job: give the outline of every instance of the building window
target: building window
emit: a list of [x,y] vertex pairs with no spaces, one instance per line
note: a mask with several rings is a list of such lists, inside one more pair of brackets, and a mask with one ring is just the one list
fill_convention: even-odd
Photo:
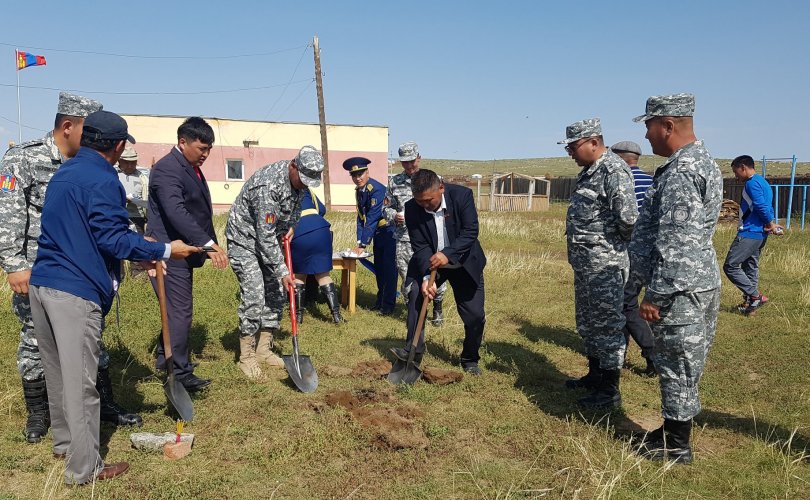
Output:
[[243,161],[240,159],[230,159],[226,161],[226,179],[229,180],[239,181],[244,180],[243,171]]

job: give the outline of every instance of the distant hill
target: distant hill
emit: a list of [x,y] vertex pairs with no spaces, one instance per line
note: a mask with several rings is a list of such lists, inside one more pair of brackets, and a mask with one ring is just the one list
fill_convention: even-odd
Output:
[[[421,166],[435,171],[441,175],[452,176],[467,176],[477,173],[482,175],[484,179],[490,178],[493,173],[508,173],[513,172],[528,175],[555,177],[575,177],[580,169],[573,160],[567,157],[553,157],[547,158],[508,159],[478,161],[474,160],[422,159]],[[790,172],[790,163],[767,163],[767,176],[788,176]],[[650,155],[643,155],[640,160],[641,168],[651,173],[663,162],[662,158]],[[718,163],[723,172],[724,177],[732,177],[730,166],[731,159],[717,159]],[[797,176],[810,176],[810,162],[800,162],[797,166]],[[396,163],[392,168],[393,172],[399,172],[399,167]]]

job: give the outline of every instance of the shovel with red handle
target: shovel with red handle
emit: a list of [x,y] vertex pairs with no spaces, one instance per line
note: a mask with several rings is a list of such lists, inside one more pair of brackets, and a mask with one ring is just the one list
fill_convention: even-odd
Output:
[[[292,381],[299,390],[305,393],[310,393],[315,391],[318,385],[318,377],[309,356],[304,356],[299,354],[298,336],[298,326],[295,313],[296,309],[295,294],[294,286],[290,285],[288,292],[291,323],[291,335],[293,347],[293,351],[292,355],[283,355],[282,357],[287,371]],[[284,237],[283,242],[287,267],[291,276],[294,274],[292,263],[290,245],[290,238]]]

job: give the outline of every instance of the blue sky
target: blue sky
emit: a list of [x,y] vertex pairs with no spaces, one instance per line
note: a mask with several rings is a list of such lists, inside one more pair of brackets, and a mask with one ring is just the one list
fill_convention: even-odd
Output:
[[[0,52],[8,55],[0,73],[0,141],[17,140],[14,46],[47,57],[48,65],[20,71],[20,85],[79,90],[102,101],[108,110],[125,113],[217,116],[221,118],[318,122],[312,51],[306,47],[317,33],[321,44],[327,120],[331,123],[388,125],[390,151],[406,140],[417,140],[425,158],[483,159],[564,156],[559,141],[567,124],[583,118],[601,117],[607,143],[633,139],[649,154],[643,126],[630,120],[643,112],[648,95],[687,91],[697,96],[696,131],[716,157],[798,155],[800,161],[810,161],[808,85],[810,78],[810,30],[806,29],[810,3],[780,1],[580,2],[506,1],[319,2],[241,1],[155,2],[148,0],[115,7],[109,2],[46,2],[3,26]],[[22,116],[24,140],[39,137],[52,126],[58,91],[21,88]],[[270,86],[260,90],[189,95],[130,95],[126,92],[194,92]],[[53,50],[130,54],[128,58]],[[231,55],[277,52],[253,57],[221,58]],[[159,59],[154,56],[192,59]]]

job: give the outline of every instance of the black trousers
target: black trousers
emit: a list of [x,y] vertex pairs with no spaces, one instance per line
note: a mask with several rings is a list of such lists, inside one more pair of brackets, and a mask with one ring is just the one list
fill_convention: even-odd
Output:
[[[166,301],[173,362],[173,370],[176,378],[181,379],[192,374],[193,368],[189,360],[189,354],[188,337],[192,322],[193,302],[192,290],[193,286],[193,269],[186,266],[174,265],[169,260],[165,281]],[[162,338],[158,337],[156,367],[160,370],[165,369],[165,363],[164,348]],[[157,287],[155,278],[150,278],[154,289],[157,295]]]
[[[484,327],[486,322],[484,310],[485,297],[484,278],[482,274],[477,284],[463,269],[440,269],[437,275],[436,283],[438,287],[447,280],[452,287],[457,306],[457,310],[464,325],[465,335],[460,361],[462,365],[477,364],[480,357],[478,352],[483,338]],[[406,348],[410,348],[424,298],[421,292],[421,281],[416,281],[410,289],[408,299],[407,333]],[[423,326],[417,346],[417,353],[422,353],[425,349]]]
[[631,336],[640,347],[642,356],[647,359],[652,357],[654,350],[654,339],[652,335],[651,329],[647,321],[640,317],[638,298],[643,285],[634,278],[631,272],[624,289],[624,299],[623,312],[626,319],[626,323],[624,329],[625,338],[628,343]]

